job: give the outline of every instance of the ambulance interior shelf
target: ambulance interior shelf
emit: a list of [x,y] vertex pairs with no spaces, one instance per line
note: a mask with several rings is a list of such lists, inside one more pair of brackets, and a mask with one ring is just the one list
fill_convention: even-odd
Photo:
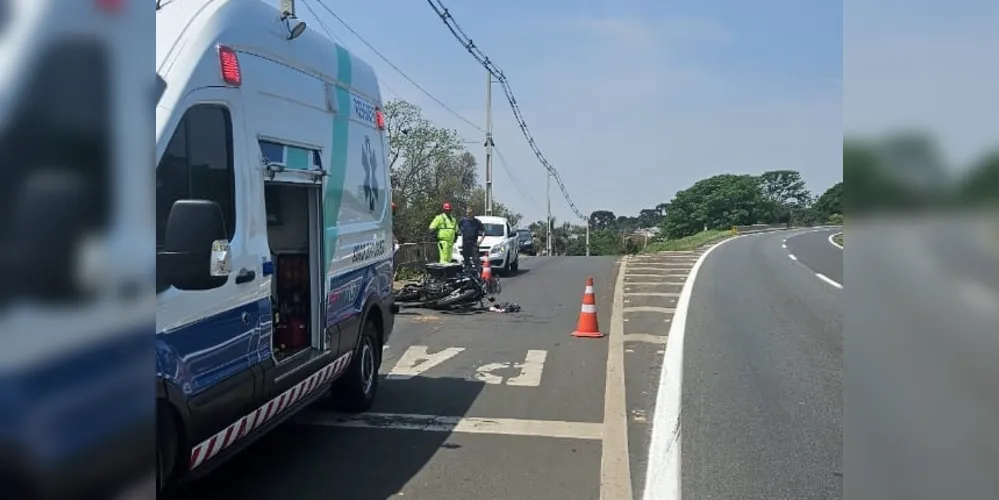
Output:
[[275,271],[271,297],[274,314],[274,337],[273,347],[278,361],[309,347],[311,339],[310,324],[311,313],[310,302],[310,279],[308,254],[304,252],[281,252],[272,255]]
[[302,186],[274,184],[265,186],[265,201],[268,223],[268,239],[274,271],[271,290],[271,299],[273,314],[273,347],[275,359],[280,362],[309,348],[312,342],[311,278],[310,265],[309,194]]

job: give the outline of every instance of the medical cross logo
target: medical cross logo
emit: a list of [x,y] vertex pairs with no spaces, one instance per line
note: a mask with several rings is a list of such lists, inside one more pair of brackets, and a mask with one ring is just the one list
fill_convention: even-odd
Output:
[[365,179],[363,184],[364,198],[368,202],[369,212],[374,212],[379,193],[379,188],[377,178],[377,157],[372,147],[369,136],[366,136],[362,149],[361,156],[362,164],[365,170]]

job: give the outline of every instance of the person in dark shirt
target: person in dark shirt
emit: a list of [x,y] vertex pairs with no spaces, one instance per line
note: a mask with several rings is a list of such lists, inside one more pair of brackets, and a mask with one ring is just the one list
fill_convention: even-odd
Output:
[[462,247],[461,252],[465,265],[469,266],[477,272],[481,272],[480,268],[481,264],[479,257],[479,248],[485,236],[485,229],[483,223],[478,219],[474,217],[474,211],[471,207],[467,207],[465,216],[458,223],[458,227],[462,240]]

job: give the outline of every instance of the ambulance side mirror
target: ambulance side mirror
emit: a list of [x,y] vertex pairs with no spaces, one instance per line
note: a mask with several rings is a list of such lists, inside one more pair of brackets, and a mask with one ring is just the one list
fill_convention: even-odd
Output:
[[164,236],[163,249],[157,253],[157,272],[158,290],[170,285],[182,290],[207,290],[223,286],[228,280],[228,268],[222,274],[213,263],[213,250],[219,251],[219,242],[225,242],[226,254],[228,250],[228,236],[222,211],[218,203],[210,200],[177,200],[172,207],[167,222]]

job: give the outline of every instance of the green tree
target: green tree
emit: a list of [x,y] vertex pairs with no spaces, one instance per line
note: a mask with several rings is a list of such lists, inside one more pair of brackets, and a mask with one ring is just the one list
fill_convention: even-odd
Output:
[[850,186],[850,190],[844,193],[842,199],[842,208],[849,214],[861,214],[889,209],[899,209],[912,208],[920,204],[920,195],[900,180],[899,176],[886,170],[875,144],[855,139],[844,140],[843,161],[844,182]]
[[616,220],[617,218],[614,212],[606,210],[598,210],[591,213],[590,220],[591,230],[611,230],[615,229]]
[[697,182],[688,189],[680,191],[670,203],[670,208],[663,226],[663,231],[668,238],[679,238],[695,234],[705,229],[719,229],[756,223],[761,213],[766,214],[767,206],[762,193],[759,178],[751,175],[721,174]]
[[975,203],[992,202],[999,200],[999,150],[995,150],[986,155],[975,164],[965,176],[962,183],[961,194],[964,201]]
[[[467,151],[458,133],[453,130],[437,127],[423,116],[419,107],[402,100],[393,100],[385,104],[384,112],[389,143],[389,166],[392,185],[392,199],[397,205],[393,228],[396,236],[401,242],[424,241],[428,239],[427,228],[434,215],[440,212],[442,204],[447,201],[460,211],[471,203],[481,215],[484,196],[478,184],[477,165],[474,156]],[[510,218],[513,225],[519,223],[520,216],[501,203],[494,201],[494,213]]]
[[789,170],[775,170],[765,172],[759,176],[762,197],[767,206],[761,207],[761,211],[766,212],[767,222],[783,222],[788,220],[796,214],[803,214],[811,201],[811,195],[799,171]]
[[808,216],[809,222],[829,222],[834,214],[843,214],[842,204],[843,188],[843,182],[841,181],[828,189],[822,194],[810,208]]

